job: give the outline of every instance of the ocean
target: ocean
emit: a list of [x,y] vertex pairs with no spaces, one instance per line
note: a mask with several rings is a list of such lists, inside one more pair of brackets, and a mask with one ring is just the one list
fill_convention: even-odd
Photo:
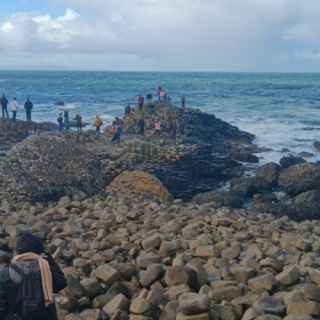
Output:
[[34,105],[34,120],[39,121],[55,121],[61,107],[55,105],[56,101],[63,100],[71,110],[71,114],[81,113],[86,121],[92,123],[95,115],[102,115],[106,123],[111,121],[115,116],[121,116],[126,105],[135,103],[135,96],[150,93],[155,93],[156,87],[160,85],[167,90],[174,103],[180,105],[180,96],[186,95],[187,106],[200,109],[216,116],[240,128],[256,135],[256,142],[259,146],[268,148],[272,150],[260,154],[261,162],[277,161],[283,156],[289,153],[296,154],[306,152],[314,154],[307,160],[312,161],[320,160],[320,153],[313,148],[313,142],[320,139],[320,74],[233,73],[187,73],[129,72],[27,71],[0,71],[0,93],[5,93],[10,100],[16,96],[20,105],[17,118],[24,119],[24,114],[22,106],[26,97],[30,95]]

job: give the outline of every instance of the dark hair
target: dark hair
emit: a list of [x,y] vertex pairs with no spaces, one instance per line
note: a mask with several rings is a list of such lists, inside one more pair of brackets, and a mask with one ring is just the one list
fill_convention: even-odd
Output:
[[16,250],[17,254],[23,254],[29,252],[40,254],[44,253],[44,247],[42,242],[40,238],[37,236],[31,233],[32,232],[21,232],[17,237],[16,246]]

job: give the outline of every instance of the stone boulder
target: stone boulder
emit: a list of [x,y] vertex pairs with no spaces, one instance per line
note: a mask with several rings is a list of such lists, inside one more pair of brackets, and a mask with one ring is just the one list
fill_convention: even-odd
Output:
[[125,171],[115,178],[112,182],[106,189],[107,192],[112,192],[128,194],[136,193],[137,194],[146,194],[161,200],[162,201],[171,201],[172,197],[168,190],[161,182],[161,181],[154,176],[145,172],[139,171]]
[[298,211],[303,219],[319,219],[320,217],[320,190],[313,190],[302,193],[295,197],[294,202],[295,205],[298,210]]
[[268,163],[258,168],[256,174],[257,177],[264,181],[265,187],[266,188],[270,187],[271,188],[276,186],[280,171],[280,168],[278,164],[274,163]]
[[315,189],[320,189],[320,164],[313,164],[307,163],[305,164],[301,164],[292,166],[285,170],[281,173],[278,180],[279,186],[283,189],[288,193],[292,195],[296,195],[303,192],[309,191]]
[[91,153],[75,140],[66,140],[58,136],[54,136],[49,134],[45,134],[37,136],[33,136],[16,145],[8,152],[7,157],[0,162],[0,195],[4,198],[43,202],[44,201],[57,199],[63,195],[72,194],[79,192],[83,192],[90,195],[102,191],[106,181],[105,177],[102,173],[102,167],[100,161]]

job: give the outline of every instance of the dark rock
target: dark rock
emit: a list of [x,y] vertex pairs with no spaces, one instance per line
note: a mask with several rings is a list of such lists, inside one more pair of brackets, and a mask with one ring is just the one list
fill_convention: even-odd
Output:
[[313,145],[315,149],[319,152],[320,152],[320,141],[315,141]]
[[280,172],[280,166],[275,163],[268,163],[264,165],[257,169],[256,176],[261,179],[265,182],[265,189],[271,188],[276,186],[277,184],[278,177]]
[[294,202],[295,205],[299,211],[301,218],[308,219],[319,219],[320,217],[320,190],[311,190],[313,191],[309,191],[302,193],[295,197]]
[[290,166],[290,167],[282,172],[281,173],[278,180],[279,186],[284,189],[288,193],[294,195],[311,190],[316,189],[320,189],[320,165],[316,164],[301,164],[299,165]]
[[294,165],[306,163],[306,159],[305,161],[302,157],[296,157],[298,156],[289,155],[291,156],[287,156],[280,159],[280,165],[284,168],[289,168],[289,167]]

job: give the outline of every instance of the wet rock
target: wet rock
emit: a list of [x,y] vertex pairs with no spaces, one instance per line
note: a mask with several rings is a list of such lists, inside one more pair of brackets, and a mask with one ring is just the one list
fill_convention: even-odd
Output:
[[280,163],[281,167],[286,169],[290,167],[291,166],[297,165],[301,164],[306,163],[306,159],[305,161],[302,157],[297,157],[292,155],[290,156],[281,158],[280,161]]

